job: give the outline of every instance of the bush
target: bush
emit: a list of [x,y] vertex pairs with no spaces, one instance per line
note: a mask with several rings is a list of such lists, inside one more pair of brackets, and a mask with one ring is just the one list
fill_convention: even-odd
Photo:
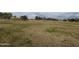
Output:
[[20,19],[24,20],[28,20],[27,16],[23,15],[25,16],[21,16]]
[[68,21],[72,22],[76,21],[74,22],[78,22],[79,20],[79,19],[75,18],[75,20],[73,17],[72,19],[68,19]]

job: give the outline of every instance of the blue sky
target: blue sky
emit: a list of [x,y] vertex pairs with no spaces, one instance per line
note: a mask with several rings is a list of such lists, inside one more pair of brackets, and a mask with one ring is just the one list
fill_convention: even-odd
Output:
[[35,16],[39,16],[44,17],[45,15],[45,17],[58,18],[79,18],[79,12],[12,12],[13,15],[19,16],[26,15],[30,18],[34,18]]

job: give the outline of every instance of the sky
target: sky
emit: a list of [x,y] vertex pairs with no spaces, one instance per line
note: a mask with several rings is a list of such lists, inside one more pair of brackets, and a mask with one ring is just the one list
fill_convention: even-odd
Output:
[[26,15],[29,17],[27,18],[34,18],[36,16],[46,17],[55,18],[63,19],[64,18],[79,18],[79,12],[12,12],[13,15],[15,16],[15,15],[19,17],[19,16]]

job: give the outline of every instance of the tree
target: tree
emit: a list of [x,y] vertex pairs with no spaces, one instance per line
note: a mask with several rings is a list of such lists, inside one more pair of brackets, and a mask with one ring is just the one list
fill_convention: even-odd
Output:
[[3,13],[3,18],[6,19],[10,19],[12,16],[12,14],[10,13]]
[[58,21],[58,19],[52,18],[46,18],[46,20]]
[[1,11],[0,13],[0,17],[1,17],[3,13]]
[[23,16],[21,16],[20,19],[24,20],[28,20],[27,16],[25,15]]
[[42,20],[43,18],[39,16],[36,16],[35,19],[38,20]]
[[72,19],[68,19],[68,21],[73,22],[78,22],[79,20],[79,18],[70,18]]
[[35,18],[37,21],[38,17],[38,16],[36,16]]
[[65,19],[63,19],[63,21],[68,21]]
[[3,14],[4,13],[0,12],[0,18],[2,18]]
[[4,13],[0,12],[0,18],[5,19],[10,19],[12,17],[12,13]]

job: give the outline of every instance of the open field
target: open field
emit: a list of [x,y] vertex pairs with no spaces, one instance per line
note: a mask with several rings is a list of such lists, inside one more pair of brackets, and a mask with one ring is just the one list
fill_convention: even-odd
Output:
[[19,20],[21,21],[15,20],[0,20],[0,46],[4,46],[7,47],[5,46],[18,47],[75,47],[79,46],[79,22],[71,22],[55,21],[43,21],[45,20],[41,21],[43,20],[39,21],[34,21],[36,20],[32,21],[25,21]]

